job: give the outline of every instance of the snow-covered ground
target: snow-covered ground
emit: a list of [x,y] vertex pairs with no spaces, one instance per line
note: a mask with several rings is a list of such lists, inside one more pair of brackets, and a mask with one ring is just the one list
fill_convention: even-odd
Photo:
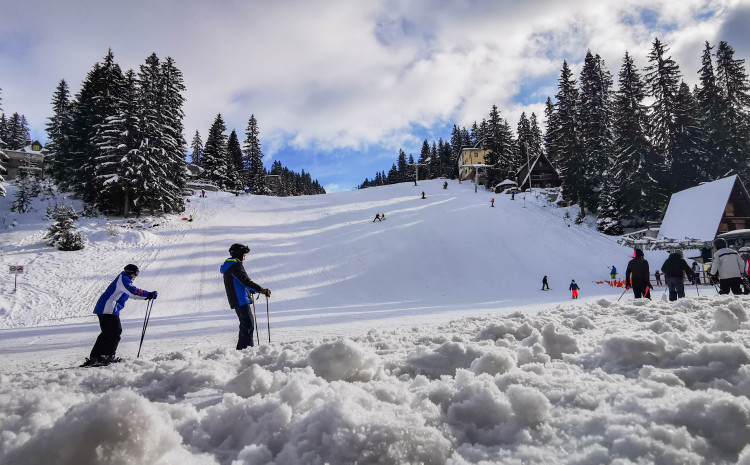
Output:
[[[12,275],[5,275],[0,293],[0,392],[0,463],[124,464],[193,463],[579,463],[750,463],[750,380],[746,297],[717,296],[712,287],[689,288],[690,298],[670,304],[659,287],[652,301],[634,301],[629,293],[616,303],[622,290],[592,283],[606,278],[613,264],[623,273],[632,252],[590,228],[574,224],[541,196],[515,197],[473,191],[473,185],[451,182],[447,191],[438,180],[311,197],[275,198],[208,193],[208,199],[192,197],[186,214],[196,217],[192,224],[175,217],[142,219],[126,228],[123,219],[79,219],[78,224],[89,243],[82,252],[60,252],[43,245],[43,205],[27,215],[7,213],[14,186],[0,204],[1,229],[2,265],[26,265],[15,294]],[[98,332],[92,304],[126,263],[137,263],[142,271],[135,285],[158,292],[141,357],[135,358],[146,304],[131,300],[123,312],[124,335],[118,353],[126,361],[106,368],[75,368],[87,354]],[[252,249],[245,266],[254,280],[274,291],[270,303],[272,343],[268,342],[265,298],[258,305],[261,346],[235,352],[237,320],[226,299],[218,270],[232,242],[246,242]],[[580,300],[571,301],[567,288],[572,278],[582,287]],[[654,270],[667,255],[646,252]],[[543,275],[548,275],[552,291],[539,291]],[[376,212],[386,213],[386,222],[371,222]]]

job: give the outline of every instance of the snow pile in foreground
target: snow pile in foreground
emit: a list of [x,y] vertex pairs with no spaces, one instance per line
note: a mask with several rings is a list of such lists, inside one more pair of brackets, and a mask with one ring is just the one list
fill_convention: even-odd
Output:
[[533,315],[469,318],[434,328],[416,327],[393,332],[370,331],[367,335],[335,340],[303,340],[283,346],[267,346],[241,351],[197,345],[184,353],[164,352],[149,360],[131,360],[109,367],[0,375],[0,463],[120,464],[377,463],[616,463],[692,464],[750,462],[750,353],[745,343],[750,333],[748,298],[723,296],[688,299],[676,303],[636,301],[619,304],[608,300],[560,307]]

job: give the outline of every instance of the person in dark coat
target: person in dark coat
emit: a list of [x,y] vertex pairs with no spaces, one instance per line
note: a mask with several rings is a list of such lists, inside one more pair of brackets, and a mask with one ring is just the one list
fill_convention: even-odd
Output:
[[661,278],[662,275],[659,270],[656,270],[654,274],[656,282],[656,285],[660,286],[663,285]]
[[235,349],[240,350],[253,345],[253,334],[254,324],[250,308],[251,300],[247,292],[263,294],[270,298],[271,291],[257,284],[250,279],[242,263],[251,249],[243,244],[234,243],[229,250],[230,256],[220,268],[223,278],[227,297],[231,308],[235,310],[240,322],[238,343]]
[[425,193],[426,192],[422,191],[422,197],[420,198],[425,199],[426,199]]
[[615,266],[613,265],[610,272],[611,278],[611,280],[616,280],[617,271]]
[[543,278],[542,285],[543,283],[542,290],[549,290],[548,280],[546,274]]
[[682,251],[678,250],[670,254],[664,263],[661,268],[665,276],[665,282],[668,287],[670,301],[675,301],[679,298],[685,298],[684,285],[684,278],[686,274],[691,283],[693,280],[693,274],[692,270],[684,259]]
[[378,221],[382,221],[380,213],[376,213],[376,215],[374,219],[373,218],[373,222]]
[[156,291],[151,292],[139,289],[133,285],[133,280],[139,275],[139,268],[133,264],[128,264],[124,269],[107,288],[97,301],[94,311],[99,320],[101,331],[90,353],[90,357],[86,359],[82,366],[103,366],[121,361],[115,354],[121,338],[122,328],[119,316],[120,311],[124,308],[125,304],[130,297],[136,299],[147,300],[156,299],[158,294]]
[[650,287],[650,274],[648,261],[644,257],[644,252],[640,249],[635,249],[634,258],[630,260],[627,266],[625,280],[625,284],[628,289],[632,287],[635,298],[645,297],[651,300]]

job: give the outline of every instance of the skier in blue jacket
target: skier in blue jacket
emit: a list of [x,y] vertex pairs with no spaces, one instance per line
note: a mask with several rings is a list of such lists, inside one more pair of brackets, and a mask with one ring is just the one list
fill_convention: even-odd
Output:
[[251,300],[247,292],[263,294],[270,298],[271,291],[257,284],[250,279],[244,267],[243,262],[251,249],[243,244],[234,243],[229,249],[230,257],[221,265],[220,270],[223,275],[224,284],[230,306],[236,313],[240,322],[238,343],[236,349],[241,350],[249,346],[254,346],[253,339],[254,324],[250,308]]
[[157,299],[157,291],[150,292],[139,289],[133,285],[133,280],[140,274],[137,266],[133,264],[128,264],[121,273],[107,288],[97,301],[94,311],[99,320],[101,331],[91,351],[90,355],[82,366],[102,366],[121,361],[119,357],[114,356],[121,337],[122,329],[119,314],[130,297],[143,300]]

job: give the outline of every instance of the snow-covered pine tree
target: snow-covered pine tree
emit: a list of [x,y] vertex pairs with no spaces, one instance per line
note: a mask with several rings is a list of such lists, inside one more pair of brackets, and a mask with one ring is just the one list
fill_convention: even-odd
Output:
[[246,183],[246,172],[243,165],[243,153],[235,130],[232,130],[227,142],[227,151],[228,161],[227,159],[229,183],[230,188],[238,190],[244,190]]
[[623,215],[623,209],[620,200],[620,181],[612,171],[608,170],[602,174],[602,183],[599,200],[599,207],[597,223],[598,229],[605,234],[610,235],[620,235],[624,232],[621,222]]
[[555,141],[559,133],[559,123],[557,120],[557,116],[554,105],[550,97],[548,97],[545,103],[545,120],[546,130],[544,134],[544,144],[548,158],[555,167],[560,167],[560,158]]
[[52,99],[53,116],[49,118],[46,127],[46,131],[48,138],[45,148],[48,152],[45,156],[45,162],[50,164],[53,174],[59,167],[59,163],[56,159],[58,148],[65,145],[65,135],[68,131],[67,127],[70,125],[71,115],[71,110],[70,93],[67,83],[63,78],[58,85]]
[[530,126],[530,140],[529,147],[531,151],[530,153],[532,158],[536,158],[543,153],[542,139],[542,135],[541,131],[536,114],[533,111],[529,120]]
[[705,148],[706,140],[703,134],[699,118],[698,105],[688,85],[682,81],[675,103],[675,140],[672,166],[669,177],[673,192],[696,186],[701,182],[709,179],[707,170],[709,166],[709,158]]
[[134,70],[128,70],[123,77],[119,93],[118,114],[106,118],[99,128],[96,138],[96,142],[99,152],[95,169],[95,181],[100,187],[100,192],[94,202],[97,209],[102,212],[128,215],[130,211],[134,187],[137,183],[131,168],[133,151],[137,150],[140,144],[138,94]]
[[[6,191],[2,183],[4,181],[3,174],[7,173],[7,169],[5,167],[5,163],[9,160],[4,150],[6,147],[3,130],[2,124],[0,124],[0,196],[6,196]],[[1,102],[2,102],[1,93],[1,88],[0,91],[0,115],[3,114]]]
[[727,106],[717,85],[712,60],[712,46],[706,41],[702,55],[699,76],[700,85],[695,95],[698,106],[698,115],[702,133],[704,137],[703,147],[706,152],[705,166],[701,167],[707,175],[706,181],[718,179],[730,169],[724,148],[727,144],[725,142],[728,135],[727,124]]
[[558,81],[558,92],[555,97],[557,101],[555,105],[553,133],[548,134],[548,150],[555,154],[562,177],[562,185],[564,198],[575,203],[579,201],[581,197],[582,161],[580,157],[581,147],[579,135],[579,127],[577,119],[579,98],[576,83],[568,64],[564,61]]
[[734,59],[734,48],[725,41],[721,41],[717,47],[716,58],[716,82],[725,103],[725,129],[727,137],[723,142],[721,149],[726,154],[728,165],[736,173],[747,179],[750,173],[750,83],[744,68],[744,59]]
[[656,153],[668,169],[672,165],[676,131],[675,120],[675,106],[681,80],[681,75],[678,65],[668,54],[669,48],[656,37],[652,44],[652,48],[648,56],[649,64],[646,68],[645,80],[647,96],[651,97],[653,101],[649,108],[649,134],[651,143]]
[[30,209],[32,195],[30,181],[29,177],[18,180],[14,201],[9,209],[13,212],[20,213],[27,213]]
[[218,114],[209,130],[203,153],[203,164],[204,170],[203,177],[216,185],[220,188],[225,189],[229,182],[228,174],[229,168],[227,163],[228,159],[227,154],[227,136],[223,134],[226,129],[225,124],[220,114]]
[[25,146],[30,134],[28,124],[25,117],[16,112],[10,118],[7,124],[8,126],[6,130],[7,133],[6,138],[6,143],[10,150],[21,150]]
[[603,184],[602,174],[612,167],[611,150],[612,139],[611,116],[611,96],[612,78],[599,54],[595,55],[588,51],[585,58],[579,82],[580,86],[578,113],[581,149],[580,158],[579,201],[581,206],[593,211],[598,210],[599,193]]
[[75,226],[74,221],[78,216],[76,212],[70,206],[62,205],[54,208],[50,214],[54,222],[50,227],[45,237],[48,244],[57,248],[63,251],[70,251],[79,250],[84,248],[84,242],[80,233]]
[[162,159],[165,166],[166,180],[160,184],[160,201],[163,211],[170,212],[183,212],[185,207],[182,195],[187,182],[185,153],[186,147],[186,142],[183,135],[184,129],[183,123],[184,113],[182,109],[185,99],[182,94],[185,90],[183,74],[176,66],[174,60],[168,56],[161,64],[161,109],[159,121],[163,137],[160,141],[162,152]]
[[397,159],[397,173],[396,178],[392,182],[396,183],[401,182],[405,182],[413,179],[413,173],[410,167],[408,166],[406,156],[401,148]]
[[253,114],[249,119],[245,135],[244,147],[243,158],[245,169],[247,173],[249,186],[253,189],[253,194],[266,194],[265,179],[266,171],[262,162],[263,154],[261,148],[261,143],[259,137],[259,129],[257,121]]
[[201,159],[203,148],[203,144],[202,140],[198,131],[197,130],[192,140],[191,145],[191,163],[201,167]]
[[622,215],[642,218],[654,216],[663,208],[667,194],[657,181],[660,165],[647,136],[647,118],[648,110],[643,101],[645,97],[645,86],[631,56],[626,51],[618,76],[619,87],[613,99],[614,167],[612,174],[619,187],[619,193],[613,192],[622,208]]

